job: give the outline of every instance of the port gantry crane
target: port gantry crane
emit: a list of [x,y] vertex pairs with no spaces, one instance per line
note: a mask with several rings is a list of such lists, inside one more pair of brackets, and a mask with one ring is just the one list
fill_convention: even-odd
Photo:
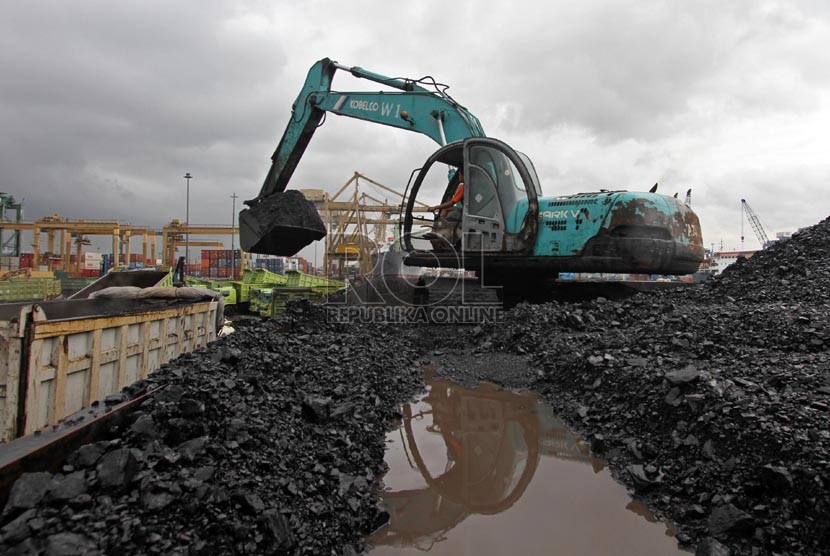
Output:
[[[761,244],[763,249],[769,245],[770,241],[759,219],[755,213],[751,208],[745,199],[741,199],[742,208],[754,231],[756,236]],[[743,223],[743,219],[742,218],[741,235],[741,244],[743,249],[744,238]]]

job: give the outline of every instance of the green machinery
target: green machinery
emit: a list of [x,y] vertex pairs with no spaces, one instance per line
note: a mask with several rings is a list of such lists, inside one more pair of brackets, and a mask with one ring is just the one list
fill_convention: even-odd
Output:
[[[704,254],[699,219],[689,206],[676,198],[656,193],[610,190],[559,196],[544,196],[532,160],[503,142],[486,137],[479,120],[445,92],[448,87],[429,79],[390,78],[356,67],[346,67],[326,58],[313,65],[293,106],[291,118],[272,158],[272,164],[258,196],[239,215],[241,244],[247,251],[290,256],[312,241],[315,230],[300,209],[295,223],[285,217],[289,199],[282,195],[311,138],[327,112],[425,134],[442,147],[413,173],[401,204],[400,241],[407,265],[464,268],[486,274],[495,283],[532,286],[531,282],[557,277],[559,272],[599,272],[685,275],[697,271]],[[461,216],[450,227],[438,216],[425,218],[412,213],[419,192],[443,192],[442,203],[450,200],[458,185],[455,171],[447,178],[447,165],[463,170],[466,184]],[[398,90],[390,92],[339,92],[330,90],[337,69]]]
[[185,281],[186,286],[190,287],[208,289],[221,293],[225,299],[225,305],[235,305],[238,299],[236,289],[230,281],[224,280],[216,280],[199,278],[186,276]]
[[252,288],[249,311],[264,316],[276,316],[283,312],[288,301],[294,299],[304,299],[317,300],[334,293],[347,287],[347,283],[341,281],[319,277],[296,271],[287,271],[283,283],[266,285],[259,285]]
[[49,299],[58,298],[62,292],[61,281],[55,278],[37,277],[30,277],[23,275],[17,277],[12,277],[8,279],[0,280],[0,302],[10,302],[39,301]]
[[286,302],[292,299],[304,299],[317,300],[334,293],[346,287],[346,282],[313,276],[299,271],[287,271],[285,275],[275,273],[265,269],[244,269],[242,280],[233,281],[186,277],[186,284],[191,287],[204,288],[220,292],[225,298],[226,305],[247,304],[249,312],[263,316],[274,316],[283,312]]

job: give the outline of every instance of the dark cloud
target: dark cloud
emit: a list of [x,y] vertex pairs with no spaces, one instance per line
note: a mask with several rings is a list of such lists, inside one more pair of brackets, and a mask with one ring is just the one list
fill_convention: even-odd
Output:
[[[419,77],[428,74],[451,85],[450,93],[480,118],[488,134],[504,139],[532,157],[548,195],[605,188],[643,189],[660,180],[671,194],[693,186],[706,237],[738,236],[735,214],[741,197],[751,198],[762,214],[776,214],[769,226],[796,227],[813,223],[830,210],[818,201],[829,176],[824,158],[812,160],[798,145],[811,145],[811,152],[827,152],[828,138],[830,15],[824,2],[767,3],[747,2],[415,2],[403,5],[376,1],[279,3],[199,1],[181,2],[117,2],[83,0],[71,3],[38,1],[3,4],[0,14],[0,189],[26,198],[27,217],[35,218],[57,212],[73,218],[115,219],[156,226],[184,216],[185,172],[191,172],[191,222],[228,223],[231,192],[246,200],[257,194],[308,68],[323,56],[393,76]],[[334,191],[356,171],[398,188],[437,146],[424,137],[331,115],[312,141],[290,185]],[[377,89],[375,84],[340,73],[334,83],[338,90]]]
[[250,180],[260,172],[257,154],[266,152],[267,128],[251,125],[268,118],[275,119],[279,107],[273,100],[276,80],[286,57],[274,39],[233,29],[234,12],[217,2],[172,6],[162,3],[134,2],[130,3],[86,2],[82,3],[30,3],[4,14],[0,36],[0,63],[4,76],[0,90],[4,133],[0,140],[0,157],[5,188],[26,196],[29,215],[59,211],[77,218],[105,217],[143,221],[156,226],[181,213],[169,205],[182,194],[185,170],[200,175],[203,193],[251,186]]

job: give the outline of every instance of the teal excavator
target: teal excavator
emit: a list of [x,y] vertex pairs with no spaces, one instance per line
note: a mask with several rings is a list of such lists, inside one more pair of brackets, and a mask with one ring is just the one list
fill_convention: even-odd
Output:
[[[407,265],[473,269],[507,283],[513,275],[549,277],[561,272],[601,272],[661,274],[688,274],[696,271],[704,257],[699,219],[689,206],[676,198],[649,191],[604,190],[561,196],[543,196],[538,177],[530,159],[503,142],[486,136],[479,120],[447,93],[448,87],[429,77],[415,79],[386,77],[357,67],[346,67],[326,58],[313,65],[292,109],[292,116],[272,158],[272,164],[259,195],[239,214],[241,247],[250,252],[289,256],[326,234],[325,227],[313,208],[298,191],[285,191],[297,164],[327,112],[425,134],[442,146],[411,174],[401,206],[400,241]],[[447,172],[447,166],[463,171],[465,190],[459,218],[449,224],[436,213],[426,218],[414,210],[420,192],[443,190],[442,203],[450,200],[456,190],[460,173]],[[337,69],[397,90],[384,92],[337,92],[330,88]]]

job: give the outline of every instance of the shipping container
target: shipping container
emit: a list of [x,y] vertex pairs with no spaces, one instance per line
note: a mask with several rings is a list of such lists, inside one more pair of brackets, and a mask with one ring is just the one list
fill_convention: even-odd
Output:
[[20,255],[19,264],[19,268],[32,268],[33,265],[34,255],[33,253],[24,253]]

